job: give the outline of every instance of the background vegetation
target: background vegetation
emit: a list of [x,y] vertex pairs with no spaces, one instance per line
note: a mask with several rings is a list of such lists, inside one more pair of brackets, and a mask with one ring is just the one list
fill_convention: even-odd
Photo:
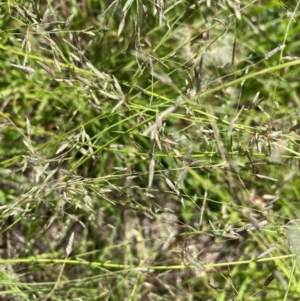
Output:
[[6,1],[1,3],[0,78],[0,201],[1,219],[0,254],[1,300],[298,300],[300,292],[299,271],[295,257],[299,252],[297,223],[299,203],[299,104],[299,1],[165,1],[161,0],[71,1],[42,1]]

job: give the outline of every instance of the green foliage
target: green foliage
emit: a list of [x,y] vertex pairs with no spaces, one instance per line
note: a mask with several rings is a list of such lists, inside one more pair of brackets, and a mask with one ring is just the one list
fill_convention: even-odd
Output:
[[278,300],[297,299],[299,291],[297,256],[299,184],[299,81],[298,2],[262,1],[155,1],[130,0],[112,1],[8,1],[1,4],[0,77],[0,206],[1,210],[0,287],[1,300]]

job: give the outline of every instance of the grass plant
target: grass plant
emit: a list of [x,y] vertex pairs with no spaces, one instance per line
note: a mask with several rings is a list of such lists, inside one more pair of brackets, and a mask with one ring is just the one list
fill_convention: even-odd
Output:
[[300,235],[297,227],[299,215],[300,103],[299,94],[299,1],[238,1],[234,0],[166,1],[123,0],[113,1],[6,1],[0,4],[0,89],[0,233],[0,300],[42,300],[96,300],[298,300],[300,294],[299,271],[297,260]]

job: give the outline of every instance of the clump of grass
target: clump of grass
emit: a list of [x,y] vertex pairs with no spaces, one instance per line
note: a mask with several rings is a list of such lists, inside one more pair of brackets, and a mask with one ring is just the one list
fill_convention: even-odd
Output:
[[279,3],[255,2],[243,5],[235,1],[204,1],[192,2],[87,1],[76,4],[63,2],[47,3],[2,3],[1,28],[5,28],[0,46],[2,64],[0,118],[1,163],[0,167],[1,249],[1,295],[2,299],[39,300],[111,299],[118,300],[213,300],[244,299],[285,300],[298,294],[297,269],[290,269],[296,248],[289,250],[290,220],[297,218],[298,187],[299,127],[297,66],[299,65],[296,26],[298,1],[286,7]]

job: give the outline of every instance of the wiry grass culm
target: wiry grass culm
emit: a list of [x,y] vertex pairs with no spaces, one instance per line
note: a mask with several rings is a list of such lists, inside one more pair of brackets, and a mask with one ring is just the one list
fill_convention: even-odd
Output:
[[299,36],[299,1],[240,1],[234,0],[208,1],[119,0],[115,1],[5,1],[1,3],[0,76],[0,300],[57,301],[82,300],[181,300],[205,301],[210,300],[300,300],[299,268],[300,236],[298,228],[300,215],[299,168],[300,159]]

